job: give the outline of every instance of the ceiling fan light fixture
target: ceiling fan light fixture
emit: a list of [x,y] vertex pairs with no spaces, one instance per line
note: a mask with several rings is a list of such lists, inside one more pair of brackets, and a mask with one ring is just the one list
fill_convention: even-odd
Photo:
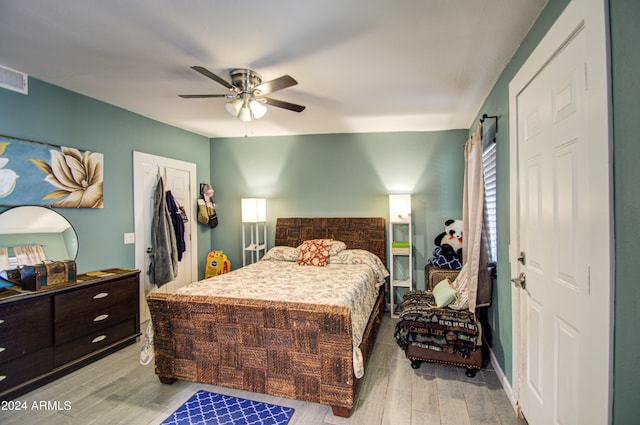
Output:
[[249,103],[249,107],[252,113],[254,119],[260,119],[266,114],[267,110],[266,106],[262,103],[254,99]]
[[225,104],[225,107],[228,112],[235,117],[238,117],[240,111],[243,105],[243,101],[239,98],[235,98],[235,99]]
[[251,110],[247,107],[243,106],[240,110],[237,116],[237,118],[244,122],[250,122],[252,118],[251,114]]
[[302,112],[306,107],[270,98],[264,96],[279,90],[296,85],[297,81],[287,74],[278,78],[263,83],[260,74],[250,69],[243,68],[230,70],[231,83],[201,66],[192,66],[191,68],[230,90],[233,94],[200,94],[178,95],[183,98],[224,98],[229,101],[224,105],[228,113],[244,122],[262,118],[267,113],[267,105],[285,109],[296,112]]

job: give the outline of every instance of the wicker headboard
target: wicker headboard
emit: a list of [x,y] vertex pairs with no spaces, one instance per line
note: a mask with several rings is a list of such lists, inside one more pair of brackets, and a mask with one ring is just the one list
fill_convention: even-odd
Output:
[[364,249],[376,254],[386,265],[385,256],[385,217],[320,217],[318,218],[278,218],[276,222],[275,241],[275,246],[287,246],[296,247],[306,240],[328,238],[345,242],[348,249]]

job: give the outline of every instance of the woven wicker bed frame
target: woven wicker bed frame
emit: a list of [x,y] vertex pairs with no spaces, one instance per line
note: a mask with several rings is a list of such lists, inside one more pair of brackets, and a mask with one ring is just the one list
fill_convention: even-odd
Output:
[[[330,405],[335,416],[349,416],[354,405],[359,380],[354,378],[352,336],[349,308],[340,306],[318,306],[308,304],[196,296],[178,294],[152,293],[147,298],[154,328],[155,370],[161,382],[168,384],[180,379]],[[276,221],[275,245],[299,246],[306,239],[329,238],[344,241],[350,249],[367,249],[385,260],[385,219],[377,218],[281,218]],[[384,310],[384,288],[380,292],[360,346],[366,366]]]

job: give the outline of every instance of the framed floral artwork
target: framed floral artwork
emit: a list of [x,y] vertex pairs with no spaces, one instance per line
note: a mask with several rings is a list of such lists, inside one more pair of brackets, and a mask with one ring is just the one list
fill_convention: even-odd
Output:
[[99,153],[4,136],[0,136],[0,206],[37,205],[59,208],[103,208],[103,154]]

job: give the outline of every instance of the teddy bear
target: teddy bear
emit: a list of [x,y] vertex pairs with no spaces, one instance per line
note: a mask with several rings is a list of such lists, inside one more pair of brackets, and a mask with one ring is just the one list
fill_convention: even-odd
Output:
[[449,219],[445,221],[445,231],[437,236],[434,241],[435,245],[441,248],[441,255],[448,259],[456,258],[462,262],[463,220]]

